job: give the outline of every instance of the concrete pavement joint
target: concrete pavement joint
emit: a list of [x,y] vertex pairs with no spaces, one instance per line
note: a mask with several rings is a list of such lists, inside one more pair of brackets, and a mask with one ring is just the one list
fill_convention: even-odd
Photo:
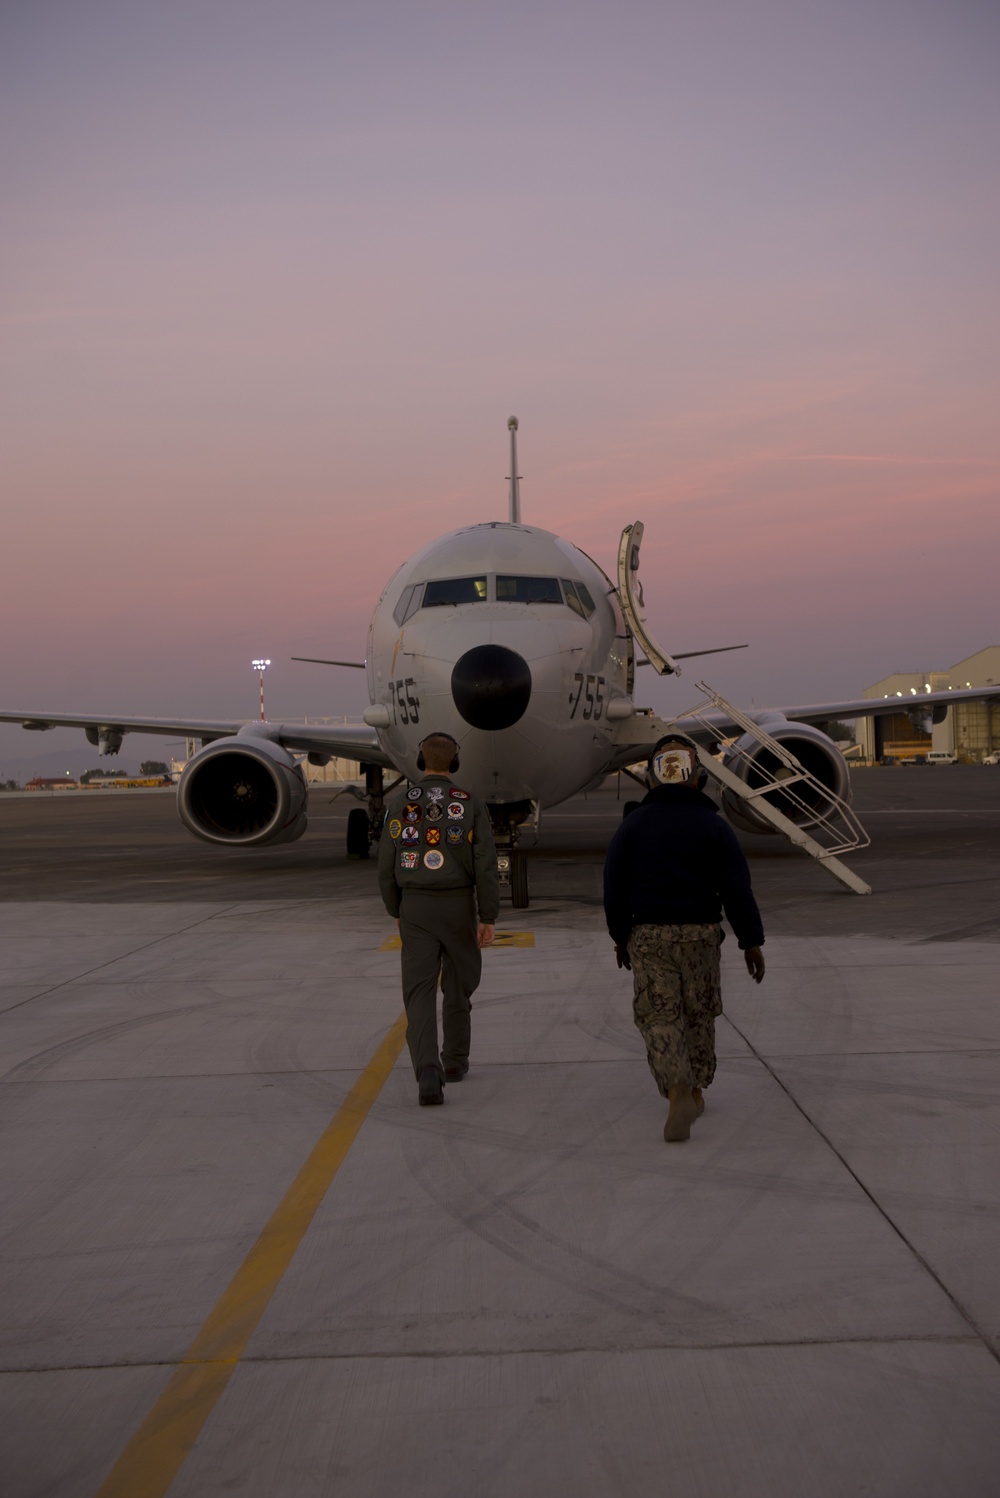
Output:
[[729,1023],[745,1042],[755,1057],[785,1094],[796,1109],[845,1169],[887,1224],[942,1292],[994,1360],[1000,1365],[1000,1349],[994,1346],[988,1334],[979,1328],[971,1314],[904,1232],[850,1164],[844,1155],[824,1132],[767,1060],[753,1045],[749,1039],[730,1018]]
[[[308,1067],[251,1069],[223,1072],[185,1072],[143,1073],[133,1076],[100,1076],[53,1078],[43,1076],[22,1079],[14,1075],[17,1068],[0,1078],[0,1083],[14,1087],[49,1086],[82,1086],[128,1082],[228,1081],[240,1077],[333,1077],[356,1074],[356,1067],[312,1068]],[[583,1057],[570,1060],[495,1061],[476,1065],[474,1071],[480,1075],[512,1069],[518,1071],[571,1066],[575,1068],[634,1062],[637,1066],[642,1059],[623,1054],[614,1058]],[[885,1059],[943,1054],[939,1049],[898,1049],[874,1050],[782,1052],[780,1061],[812,1061],[822,1058]],[[946,1053],[952,1056],[990,1056],[1000,1053],[1000,1046],[960,1047]],[[148,1018],[147,1022],[171,1016],[188,1014],[206,1006],[200,1004],[156,1013]],[[462,1086],[474,1079],[471,1071]],[[399,1067],[405,1072],[405,1061]],[[734,1052],[731,1060],[739,1059]],[[98,1032],[106,1036],[110,1031]]]

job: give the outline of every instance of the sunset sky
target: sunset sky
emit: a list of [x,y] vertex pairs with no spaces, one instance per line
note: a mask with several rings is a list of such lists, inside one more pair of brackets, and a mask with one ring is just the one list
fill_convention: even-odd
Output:
[[[389,573],[437,532],[506,514],[507,416],[519,415],[523,518],[576,540],[610,571],[623,524],[645,521],[644,580],[651,621],[665,646],[679,651],[750,640],[750,651],[692,666],[683,683],[642,681],[645,699],[662,710],[690,706],[700,674],[737,700],[787,704],[853,695],[894,669],[934,669],[1000,640],[997,569],[1000,552],[1000,8],[991,0],[559,0],[364,0],[5,0],[0,9],[0,608],[4,645],[0,706],[20,710],[254,716],[253,655],[270,655],[269,716],[357,713],[366,700],[361,675],[290,663],[291,654],[363,656],[368,615]],[[83,739],[0,727],[0,777],[7,763]],[[153,741],[128,739],[126,759],[151,753]]]

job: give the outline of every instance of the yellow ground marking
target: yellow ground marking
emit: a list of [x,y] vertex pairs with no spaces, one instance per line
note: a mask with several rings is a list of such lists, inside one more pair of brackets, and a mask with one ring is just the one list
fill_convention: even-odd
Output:
[[99,1489],[96,1498],[164,1498],[222,1393],[323,1199],[401,1052],[405,1036],[405,1015],[400,1015],[351,1089],[228,1286],[209,1315],[164,1390]]
[[[492,948],[531,948],[535,946],[535,940],[534,933],[525,931],[496,931]],[[401,949],[401,937],[397,934],[386,938],[377,949],[381,952],[397,951]]]

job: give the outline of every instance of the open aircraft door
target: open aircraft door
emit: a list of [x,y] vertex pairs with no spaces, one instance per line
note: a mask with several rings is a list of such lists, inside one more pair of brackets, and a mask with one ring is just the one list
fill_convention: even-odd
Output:
[[643,522],[635,522],[624,529],[621,536],[618,555],[618,588],[621,607],[627,623],[650,663],[659,674],[680,674],[681,669],[676,660],[661,648],[650,634],[647,626],[642,586],[638,576],[640,546],[644,530]]

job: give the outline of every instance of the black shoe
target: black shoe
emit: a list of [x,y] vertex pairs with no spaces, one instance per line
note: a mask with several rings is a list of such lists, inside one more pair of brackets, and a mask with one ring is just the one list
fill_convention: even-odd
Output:
[[466,1076],[469,1070],[469,1064],[468,1060],[463,1060],[445,1068],[445,1079],[449,1082],[459,1082]]
[[419,1075],[419,1084],[418,1097],[420,1106],[436,1105],[443,1104],[443,1084],[436,1066],[428,1065],[422,1068]]

